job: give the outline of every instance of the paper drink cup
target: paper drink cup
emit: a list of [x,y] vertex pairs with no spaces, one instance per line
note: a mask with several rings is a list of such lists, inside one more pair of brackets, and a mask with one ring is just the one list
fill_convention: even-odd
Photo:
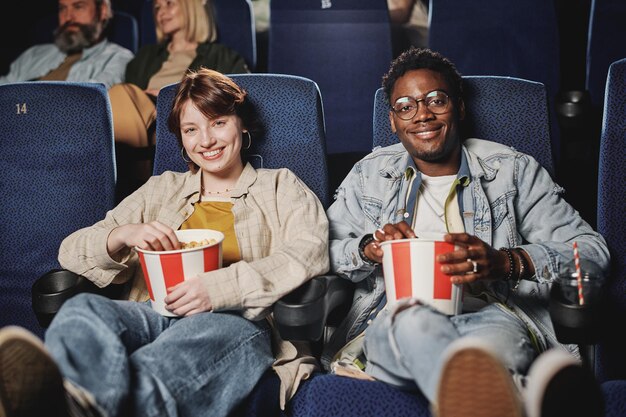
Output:
[[381,247],[383,251],[383,270],[387,300],[387,305],[391,306],[400,299],[412,297],[430,305],[442,313],[449,315],[455,315],[460,313],[462,309],[462,285],[451,283],[450,276],[446,275],[440,271],[441,264],[435,260],[438,255],[454,251],[455,245],[439,239],[404,239],[381,242]]
[[175,231],[177,238],[181,243],[200,242],[207,239],[216,241],[211,244],[185,249],[166,251],[153,251],[136,248],[153,309],[162,315],[166,316],[175,317],[176,315],[165,309],[164,299],[167,294],[167,288],[173,287],[186,279],[191,278],[201,273],[219,269],[222,265],[222,242],[225,236],[221,232],[208,229],[188,229]]

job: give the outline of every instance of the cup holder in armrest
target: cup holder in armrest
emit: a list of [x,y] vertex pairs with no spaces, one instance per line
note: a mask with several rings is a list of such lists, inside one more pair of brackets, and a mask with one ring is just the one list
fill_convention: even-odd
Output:
[[351,303],[352,285],[348,280],[332,275],[322,275],[310,280],[278,301],[274,306],[274,319],[281,337],[285,340],[297,340],[316,341],[321,338],[329,314],[339,306]]
[[39,323],[42,328],[47,328],[55,315],[65,301],[77,294],[83,292],[96,293],[114,299],[122,297],[125,289],[125,284],[111,284],[104,288],[100,288],[83,276],[74,273],[68,270],[60,269],[56,269],[48,272],[37,279],[31,288],[32,302],[32,307]]
[[549,310],[550,316],[558,341],[564,344],[570,344],[591,345],[599,342],[602,324],[604,320],[604,304],[598,300],[594,302],[582,305],[577,304],[563,298],[557,285],[554,283],[550,293]]
[[41,327],[47,328],[58,310],[65,301],[80,292],[85,292],[89,290],[89,285],[94,285],[85,278],[68,270],[52,270],[42,276],[36,280],[32,287],[32,306]]

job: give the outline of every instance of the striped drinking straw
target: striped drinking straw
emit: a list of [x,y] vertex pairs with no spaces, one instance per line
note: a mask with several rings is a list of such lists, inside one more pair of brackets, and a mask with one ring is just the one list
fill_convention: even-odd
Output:
[[573,243],[574,258],[577,280],[578,293],[579,305],[584,305],[584,300],[582,280],[582,274],[580,264],[580,260],[577,243],[575,240]]

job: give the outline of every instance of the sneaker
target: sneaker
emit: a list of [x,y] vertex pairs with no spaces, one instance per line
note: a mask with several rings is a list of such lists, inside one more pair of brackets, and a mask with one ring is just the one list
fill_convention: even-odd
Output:
[[509,372],[503,365],[491,348],[479,339],[469,338],[462,338],[452,343],[444,353],[444,362],[437,392],[437,402],[433,407],[433,414],[437,417],[523,417],[523,406],[517,389]]
[[98,407],[94,397],[91,393],[74,384],[70,381],[66,379],[64,383],[67,405],[70,417],[101,417],[105,416],[105,412]]
[[67,412],[63,379],[57,365],[47,352],[41,340],[33,334],[22,328],[15,326],[8,326],[0,330],[0,415],[8,417],[67,417]]
[[601,389],[592,372],[588,369],[584,368],[576,358],[564,350],[560,349],[552,349],[540,355],[534,362],[530,369],[527,380],[527,387],[524,393],[528,417],[599,417],[604,416],[604,403]]

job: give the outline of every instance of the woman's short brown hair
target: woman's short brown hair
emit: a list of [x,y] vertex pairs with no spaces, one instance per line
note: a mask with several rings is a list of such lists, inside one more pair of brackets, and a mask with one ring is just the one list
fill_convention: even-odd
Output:
[[188,69],[179,85],[168,120],[168,126],[171,132],[175,134],[182,148],[181,120],[182,112],[185,105],[189,101],[206,117],[212,119],[222,116],[235,115],[241,119],[243,127],[250,132],[253,137],[260,130],[254,109],[247,96],[247,92],[237,85],[232,79],[221,73],[207,68],[201,68],[196,71]]

